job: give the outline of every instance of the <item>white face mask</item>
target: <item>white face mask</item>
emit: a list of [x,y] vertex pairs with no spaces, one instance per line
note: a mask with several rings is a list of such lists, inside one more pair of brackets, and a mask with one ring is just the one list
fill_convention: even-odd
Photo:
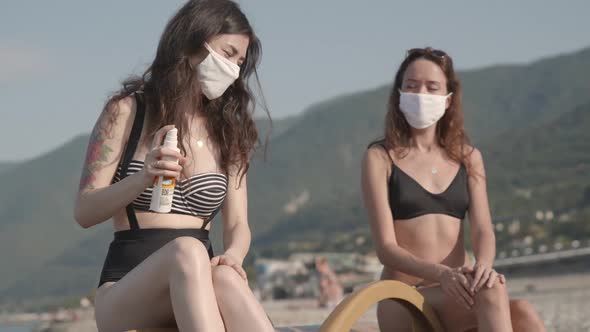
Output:
[[412,93],[408,93],[400,91],[400,99],[399,106],[407,121],[413,128],[420,129],[424,129],[429,127],[436,123],[445,114],[447,98],[453,94],[443,95],[426,94]]
[[203,94],[210,100],[220,97],[233,82],[239,77],[240,67],[216,52],[205,42],[204,46],[209,51],[209,55],[198,65],[197,76],[200,83]]

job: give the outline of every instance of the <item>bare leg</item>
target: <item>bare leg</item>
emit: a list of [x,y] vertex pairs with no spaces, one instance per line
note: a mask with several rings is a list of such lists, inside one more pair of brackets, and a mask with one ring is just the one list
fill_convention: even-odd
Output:
[[437,314],[445,330],[451,332],[462,332],[477,327],[476,310],[468,310],[458,303],[455,299],[448,296],[443,292],[439,285],[419,289],[419,291],[425,298],[426,302],[430,304]]
[[383,332],[412,332],[412,319],[409,313],[403,306],[392,300],[384,300],[379,303],[377,309],[377,315],[379,327],[379,330]]
[[[419,290],[426,300],[435,310],[446,331],[463,331],[476,329],[481,332],[494,331],[512,331],[507,292],[504,286],[497,282],[491,289],[482,289],[476,296],[476,305],[472,310],[468,310],[446,295],[439,286],[426,287]],[[379,303],[377,311],[380,331],[412,331],[411,315],[400,305],[388,299]]]
[[[457,331],[464,331],[477,326],[475,314],[473,310],[469,311],[457,303],[454,299],[447,296],[438,285],[436,286],[425,287],[418,290],[424,297],[426,301],[436,312],[445,330],[450,332]],[[380,331],[385,332],[409,332],[413,331],[412,324],[412,318],[409,312],[403,306],[392,300],[385,300],[378,303],[377,314]]]
[[546,332],[546,330],[543,322],[530,302],[520,299],[514,299],[510,301],[510,311],[512,324],[515,332]]
[[495,332],[504,331],[508,332],[513,331],[511,322],[509,300],[508,293],[505,285],[501,283],[497,280],[491,288],[483,287],[475,294],[475,308],[477,319],[477,327],[479,332]]
[[221,265],[213,268],[213,284],[216,297],[227,332],[242,331],[258,331],[262,332],[269,331],[275,331],[272,325],[259,302],[258,302],[248,286],[247,282],[232,268],[227,266]]
[[175,319],[180,331],[225,331],[213,289],[209,257],[203,244],[196,239],[189,237],[179,237],[155,252],[118,282],[101,286],[97,292],[95,304],[97,325],[100,331],[123,331],[140,328],[173,326]]
[[[519,299],[514,299],[509,302],[510,306],[511,322],[512,322],[513,330],[516,332],[546,332],[543,322],[536,312],[532,305],[528,301]],[[475,328],[464,332],[475,332],[479,331]]]

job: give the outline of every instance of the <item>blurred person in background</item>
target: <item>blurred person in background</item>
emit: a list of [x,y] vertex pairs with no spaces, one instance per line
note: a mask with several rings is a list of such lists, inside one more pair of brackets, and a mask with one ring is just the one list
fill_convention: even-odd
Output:
[[333,308],[343,299],[343,288],[339,279],[330,266],[326,258],[321,256],[315,258],[315,269],[318,275],[318,286],[319,290],[318,301],[318,306],[324,308]]

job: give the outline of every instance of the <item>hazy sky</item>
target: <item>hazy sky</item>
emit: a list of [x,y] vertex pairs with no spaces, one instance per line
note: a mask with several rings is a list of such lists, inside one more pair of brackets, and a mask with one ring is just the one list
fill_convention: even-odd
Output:
[[[501,63],[522,63],[590,46],[588,30],[589,0],[561,1],[447,1],[443,2],[382,0],[378,1],[316,0],[283,1],[279,0],[241,0],[241,4],[262,41],[264,51],[260,70],[263,86],[273,117],[278,118],[303,111],[310,104],[343,93],[357,91],[388,83],[408,48],[429,45],[446,50],[454,59],[458,69],[474,68]],[[90,132],[108,94],[118,88],[118,83],[131,73],[141,73],[152,59],[161,32],[167,20],[183,1],[130,0],[88,1],[62,0],[49,1],[3,0],[0,4],[0,96],[2,120],[0,135],[0,160],[20,160],[33,157],[57,147],[78,134]]]

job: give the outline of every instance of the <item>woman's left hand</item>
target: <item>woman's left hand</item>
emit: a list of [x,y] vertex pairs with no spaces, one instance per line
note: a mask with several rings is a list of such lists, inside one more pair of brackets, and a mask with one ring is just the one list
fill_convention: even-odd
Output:
[[499,274],[490,266],[478,262],[471,268],[464,268],[463,271],[470,274],[472,279],[470,283],[470,289],[472,293],[475,293],[485,285],[487,288],[491,288],[496,280],[497,279],[504,284],[505,282],[505,278],[503,275]]
[[221,254],[223,255],[216,256],[211,259],[211,263],[212,267],[217,266],[224,265],[228,266],[232,268],[245,280],[247,280],[247,275],[245,271],[235,258],[234,259],[231,255],[225,254]]

